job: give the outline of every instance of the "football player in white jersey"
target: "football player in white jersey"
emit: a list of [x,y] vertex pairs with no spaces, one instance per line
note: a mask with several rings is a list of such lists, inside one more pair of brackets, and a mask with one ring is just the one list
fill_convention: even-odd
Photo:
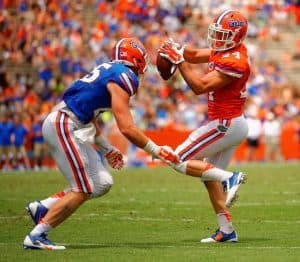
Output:
[[43,125],[43,136],[49,147],[56,164],[68,182],[70,187],[41,201],[35,201],[28,204],[27,209],[36,226],[26,237],[23,244],[25,249],[37,249],[56,250],[65,249],[65,247],[56,245],[47,238],[48,232],[66,219],[82,204],[89,199],[101,196],[107,193],[113,184],[113,180],[107,169],[103,166],[92,144],[96,144],[99,150],[107,160],[112,168],[121,169],[124,164],[122,155],[119,150],[115,148],[101,135],[101,131],[96,122],[96,116],[101,112],[111,109],[121,133],[131,142],[154,156],[166,162],[178,160],[177,156],[169,149],[157,145],[147,137],[134,125],[129,106],[129,99],[137,92],[139,84],[137,75],[145,73],[147,66],[147,55],[143,44],[135,38],[122,38],[115,46],[112,57],[112,61],[98,66],[90,73],[74,82],[65,92],[62,100],[45,119]]

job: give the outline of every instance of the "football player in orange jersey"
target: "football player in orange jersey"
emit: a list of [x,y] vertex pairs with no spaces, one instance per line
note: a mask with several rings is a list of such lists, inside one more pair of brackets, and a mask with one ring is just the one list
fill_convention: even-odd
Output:
[[[181,74],[189,86],[196,95],[207,94],[208,104],[208,112],[209,122],[205,125],[200,127],[191,133],[185,141],[177,147],[176,151],[182,162],[193,158],[203,159],[217,167],[225,169],[228,165],[236,147],[245,139],[248,131],[247,123],[243,115],[243,108],[246,98],[246,85],[250,72],[250,67],[247,54],[247,49],[243,42],[247,32],[247,20],[240,12],[233,10],[225,10],[215,17],[209,26],[207,39],[209,48],[198,49],[190,47],[182,46],[171,39],[163,43],[159,50],[160,55],[176,65],[179,69]],[[216,214],[219,227],[215,233],[209,237],[201,240],[202,243],[215,242],[236,242],[238,239],[237,234],[232,225],[229,207],[236,201],[238,185],[232,196],[231,191],[231,181],[228,180],[226,183],[214,181],[205,181],[202,176],[202,180],[206,185],[212,205]],[[208,63],[208,69],[206,74],[202,76],[196,77],[194,72],[190,70],[188,63],[196,64],[203,63]],[[237,184],[245,183],[245,174],[238,173]]]

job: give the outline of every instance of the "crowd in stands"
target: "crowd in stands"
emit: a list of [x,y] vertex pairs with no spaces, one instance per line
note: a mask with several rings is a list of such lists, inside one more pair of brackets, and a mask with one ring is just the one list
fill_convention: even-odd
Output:
[[[202,96],[196,97],[186,85],[181,76],[177,73],[170,81],[163,81],[155,69],[155,60],[158,48],[163,40],[171,37],[181,43],[201,47],[206,47],[207,26],[213,16],[230,4],[245,14],[249,20],[248,38],[247,43],[252,66],[252,73],[248,86],[249,98],[245,108],[245,114],[263,122],[271,115],[282,123],[293,121],[297,129],[299,125],[300,95],[300,84],[291,82],[276,61],[269,60],[266,54],[266,43],[273,41],[281,42],[281,30],[300,27],[300,3],[296,1],[256,1],[242,1],[150,0],[124,0],[120,1],[106,0],[0,0],[0,132],[1,166],[2,170],[13,169],[46,168],[52,165],[42,138],[41,131],[42,120],[51,109],[59,100],[63,92],[73,81],[91,70],[95,65],[110,60],[111,49],[116,40],[122,37],[136,36],[146,45],[152,65],[144,77],[137,98],[133,100],[133,112],[138,126],[144,129],[159,129],[171,127],[181,129],[194,129],[206,120],[206,98]],[[190,66],[196,74],[203,74],[205,66]],[[111,123],[111,117],[109,113],[103,115],[102,122]],[[293,46],[299,46],[299,39],[295,39]]]

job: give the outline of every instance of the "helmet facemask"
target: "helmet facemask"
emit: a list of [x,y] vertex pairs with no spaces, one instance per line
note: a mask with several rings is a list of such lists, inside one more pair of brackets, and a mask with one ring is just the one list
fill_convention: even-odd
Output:
[[232,48],[236,46],[241,43],[234,42],[234,40],[239,30],[237,29],[234,31],[227,29],[223,29],[221,25],[214,23],[213,23],[209,26],[208,31],[208,36],[207,38],[208,46],[212,49],[216,51],[224,51]]

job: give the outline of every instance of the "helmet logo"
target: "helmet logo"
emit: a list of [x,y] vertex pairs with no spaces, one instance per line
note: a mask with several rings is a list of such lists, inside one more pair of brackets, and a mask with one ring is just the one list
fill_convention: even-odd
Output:
[[244,21],[236,20],[228,19],[229,28],[230,27],[241,27],[245,25],[245,22]]
[[131,41],[130,44],[133,48],[138,48],[137,44],[133,41]]
[[142,49],[136,42],[132,41],[131,40],[130,44],[132,47],[138,49],[141,54],[144,55],[145,51],[144,53],[143,47]]

